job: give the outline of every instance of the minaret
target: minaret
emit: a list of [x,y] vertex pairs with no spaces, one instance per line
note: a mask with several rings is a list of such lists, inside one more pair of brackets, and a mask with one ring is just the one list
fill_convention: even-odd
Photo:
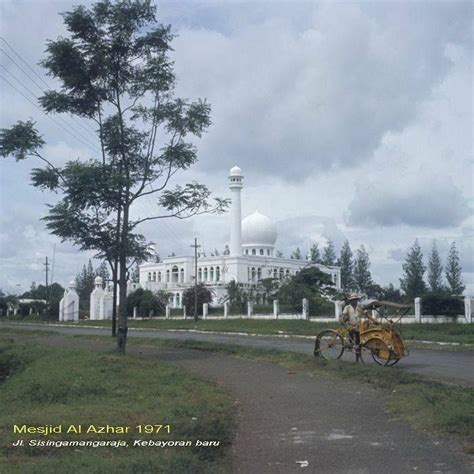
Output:
[[243,178],[241,169],[237,166],[234,166],[229,173],[229,185],[231,192],[231,211],[230,209],[231,219],[230,246],[230,256],[242,256],[241,219],[241,191],[243,187],[242,180]]

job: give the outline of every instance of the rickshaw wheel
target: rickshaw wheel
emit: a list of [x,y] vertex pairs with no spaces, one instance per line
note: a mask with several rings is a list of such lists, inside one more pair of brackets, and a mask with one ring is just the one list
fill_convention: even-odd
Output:
[[398,359],[392,359],[393,352],[388,348],[386,343],[382,340],[377,338],[373,338],[366,341],[365,345],[371,352],[372,357],[375,362],[379,365],[383,366],[387,366],[394,365]]
[[339,359],[342,355],[344,351],[344,341],[340,334],[333,330],[326,330],[319,333],[316,338],[315,344],[314,355],[319,356],[326,360],[335,360]]
[[395,359],[390,359],[390,361],[385,365],[388,366],[393,366],[397,364],[400,360],[400,358],[393,358]]

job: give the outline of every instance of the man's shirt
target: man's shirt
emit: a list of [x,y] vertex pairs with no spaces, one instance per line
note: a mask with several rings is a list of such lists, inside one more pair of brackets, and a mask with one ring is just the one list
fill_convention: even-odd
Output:
[[341,316],[341,322],[347,321],[348,323],[356,325],[359,324],[360,320],[364,317],[363,309],[361,305],[357,305],[356,308],[349,304],[344,309]]

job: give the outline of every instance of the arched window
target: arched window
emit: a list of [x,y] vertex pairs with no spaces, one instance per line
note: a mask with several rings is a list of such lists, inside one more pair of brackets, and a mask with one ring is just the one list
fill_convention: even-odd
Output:
[[179,270],[177,266],[176,265],[172,267],[172,282],[178,282],[179,274]]
[[150,272],[148,272],[148,281],[152,281],[152,273]]
[[258,268],[257,273],[257,279],[260,280],[262,276],[262,269],[260,268]]
[[202,280],[202,268],[199,268],[198,271],[198,281],[201,282]]
[[284,269],[282,268],[280,268],[279,273],[279,278],[282,279],[284,278]]
[[168,282],[169,284],[170,280],[170,271],[168,268],[166,271],[166,282]]
[[153,281],[156,281],[156,272],[153,272],[153,278],[152,276]]
[[206,266],[204,269],[204,273],[203,277],[204,281],[208,281],[208,269]]
[[160,270],[158,273],[158,282],[161,282],[162,280],[162,274]]
[[261,248],[259,252],[262,257],[264,254],[264,250],[262,249]]
[[251,271],[251,281],[254,282],[255,282],[256,276],[256,269],[253,267]]
[[286,277],[289,277],[290,275],[290,271],[288,268],[286,271]]
[[247,255],[249,254],[249,250],[247,248],[245,251],[246,256]]
[[209,272],[209,279],[210,281],[214,281],[214,267],[210,267]]
[[181,306],[180,301],[180,294],[178,293],[176,293],[176,307],[180,307]]
[[276,279],[278,278],[278,270],[275,268],[273,272],[273,278]]
[[267,249],[267,255],[270,256],[271,254],[271,253],[270,249]]
[[252,249],[252,255],[256,255],[256,249]]
[[184,283],[184,268],[181,268],[180,271],[180,282],[183,283]]
[[216,281],[220,281],[220,268],[218,265],[216,268]]

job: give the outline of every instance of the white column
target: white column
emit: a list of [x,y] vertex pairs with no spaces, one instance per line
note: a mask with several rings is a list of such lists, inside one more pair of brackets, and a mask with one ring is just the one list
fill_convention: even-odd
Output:
[[170,317],[170,306],[168,303],[165,308],[165,315],[166,319],[169,319]]
[[228,302],[224,302],[224,318],[227,319],[228,317],[229,304]]
[[133,308],[133,319],[136,319],[137,317],[137,308],[135,305]]
[[464,299],[465,312],[465,316],[466,320],[468,323],[472,323],[472,301],[470,296],[466,296]]
[[343,310],[343,301],[339,301],[339,300],[334,302],[335,304],[335,317],[336,321],[339,321],[340,318]]
[[273,315],[275,319],[278,319],[279,309],[279,299],[278,301],[277,299],[273,301]]
[[248,318],[251,318],[253,313],[253,303],[252,301],[248,301],[247,304],[247,314]]
[[302,319],[308,319],[309,315],[309,307],[307,298],[303,298],[302,303]]
[[419,323],[420,321],[421,323],[421,299],[422,298],[418,297],[414,299],[415,311],[415,321]]
[[231,192],[231,207],[230,211],[231,219],[230,246],[230,256],[239,256],[242,254],[241,231],[241,200],[242,180],[243,176],[239,167],[235,166],[229,171],[229,185]]
[[204,303],[203,306],[203,319],[206,319],[208,315],[208,303]]

